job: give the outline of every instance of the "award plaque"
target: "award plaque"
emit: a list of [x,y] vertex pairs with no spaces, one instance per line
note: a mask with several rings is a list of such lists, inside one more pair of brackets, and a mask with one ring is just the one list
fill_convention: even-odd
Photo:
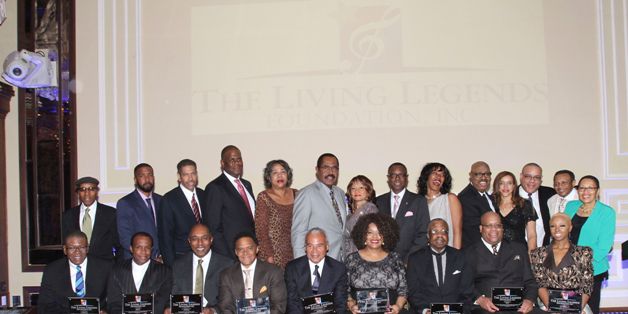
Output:
[[582,296],[574,290],[564,289],[566,290],[552,289],[548,289],[549,295],[549,311],[553,312],[570,313],[577,313],[581,312],[581,306]]
[[463,304],[461,303],[432,303],[430,306],[430,310],[432,314],[462,314],[463,312]]
[[334,298],[333,293],[328,293],[326,294],[321,294],[315,295],[308,297],[302,298],[303,308],[304,309],[303,314],[321,314],[336,313],[335,311]]
[[522,287],[496,287],[492,289],[492,301],[494,305],[498,307],[502,311],[508,311],[512,310],[516,311],[522,304],[524,295]]
[[70,314],[98,314],[100,310],[100,303],[98,298],[92,297],[69,297],[68,300],[69,300]]
[[389,294],[388,289],[365,289],[361,290],[356,290],[356,299],[359,313],[375,313],[382,314],[388,311],[390,303],[389,302]]
[[123,294],[123,305],[122,314],[154,314],[154,294]]
[[268,296],[261,298],[253,298],[237,299],[236,304],[237,314],[270,314],[270,301]]
[[198,294],[192,294],[186,295],[180,294],[170,295],[170,305],[172,314],[198,314],[202,312],[202,295]]

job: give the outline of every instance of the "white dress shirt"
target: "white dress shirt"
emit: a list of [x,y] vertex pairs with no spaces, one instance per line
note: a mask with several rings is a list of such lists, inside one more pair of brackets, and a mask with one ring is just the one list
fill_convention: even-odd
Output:
[[549,198],[547,202],[550,210],[550,215],[560,212],[564,212],[567,202],[578,199],[577,190],[574,188],[569,194],[564,197],[560,196],[561,195],[556,194]]
[[[248,268],[241,264],[240,264],[242,272],[243,284],[245,290],[250,289],[253,296],[255,296],[255,294],[253,290],[254,284],[255,266],[256,268],[257,259],[255,259],[251,265]],[[248,288],[246,285],[246,276],[244,272],[246,270],[250,270],[250,285]]]
[[[208,269],[211,258],[211,253],[212,255],[211,249],[205,256],[201,258],[197,256],[194,254],[192,254],[193,258],[192,269],[192,275],[193,281],[195,277],[196,279],[196,271],[199,259],[203,259],[201,264],[203,269],[203,287],[202,291],[204,291],[204,287],[206,283],[205,281],[207,274]],[[203,293],[203,306],[206,306],[208,302]],[[194,285],[194,280],[192,283],[193,287]],[[194,287],[191,288],[194,289]]]
[[197,190],[191,191],[186,188],[182,185],[180,184],[179,186],[187,200],[189,204],[192,211],[193,213],[192,199],[193,195],[195,195],[194,197],[199,208],[199,213],[201,220],[202,218],[202,208],[198,197]]
[[150,262],[151,261],[148,261],[142,265],[139,265],[134,262],[136,261],[132,261],[132,273],[135,286],[137,291],[139,292],[141,284],[143,280],[145,274],[149,266]]
[[[70,260],[68,260],[70,271],[72,290],[76,292],[76,284],[75,279],[76,281],[76,275],[78,271],[76,267],[77,265],[73,264]],[[81,269],[84,285],[85,288],[87,285],[87,279],[86,281],[87,275],[86,277],[87,271],[87,258],[85,258],[85,260],[78,266],[81,266]]]
[[[400,205],[401,207],[401,202],[406,191],[405,187],[404,189],[397,194],[395,194],[391,189],[390,194],[391,192],[390,202],[391,214],[392,218],[396,218],[397,210],[398,212]],[[397,195],[399,196],[398,201],[398,206],[395,210],[395,201],[394,196]]]
[[310,270],[310,275],[311,279],[310,283],[313,284],[315,279],[314,273],[315,269],[315,266],[318,265],[318,271],[320,276],[322,277],[323,267],[324,269],[324,263],[325,259],[324,258],[318,263],[314,263],[308,259],[309,266]]
[[92,227],[92,231],[94,226],[96,216],[97,206],[98,201],[94,201],[94,203],[89,206],[85,206],[82,202],[80,206],[79,222],[81,231],[83,231],[83,221],[85,214],[85,209],[89,207],[89,214],[91,219]]
[[[545,234],[544,223],[540,208],[539,194],[538,190],[531,194],[532,202],[534,208],[538,218],[535,223],[536,225],[537,247],[543,246],[543,241]],[[525,191],[521,185],[519,188],[519,194],[523,199],[528,199],[528,192]],[[527,239],[527,231],[526,233],[526,241]]]
[[228,179],[232,184],[238,193],[239,193],[238,189],[237,184],[234,180],[239,179],[242,186],[243,187],[248,200],[253,218],[255,215],[255,200],[251,194],[249,192],[243,182],[241,176],[240,178],[236,178],[228,174],[227,172],[223,171],[223,173]]

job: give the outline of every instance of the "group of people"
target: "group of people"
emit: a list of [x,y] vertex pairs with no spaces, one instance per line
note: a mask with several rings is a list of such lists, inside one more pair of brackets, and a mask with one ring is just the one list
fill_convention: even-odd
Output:
[[65,258],[48,265],[43,275],[38,306],[40,313],[66,313],[68,308],[67,296],[94,296],[100,298],[103,311],[121,313],[121,294],[154,293],[156,313],[169,313],[169,294],[202,294],[204,313],[236,313],[236,299],[269,296],[272,313],[303,313],[302,298],[332,292],[337,313],[360,313],[356,292],[363,289],[386,288],[389,294],[388,313],[427,312],[431,303],[448,302],[463,303],[467,308],[493,312],[500,309],[490,300],[491,288],[509,286],[524,288],[525,298],[518,311],[527,312],[549,305],[549,289],[573,289],[582,295],[582,307],[598,313],[601,284],[608,275],[608,254],[612,247],[615,230],[615,211],[599,201],[599,182],[594,176],[583,176],[578,183],[572,171],[560,170],[554,176],[554,188],[542,186],[542,168],[536,163],[525,164],[519,176],[521,185],[513,173],[504,170],[495,176],[490,194],[492,173],[488,164],[479,160],[471,166],[468,185],[457,195],[451,192],[452,178],[446,166],[440,163],[428,163],[421,170],[415,194],[408,189],[408,169],[401,163],[393,163],[388,167],[387,180],[390,191],[377,197],[370,178],[360,175],[351,179],[345,193],[338,185],[339,159],[328,152],[318,158],[315,169],[316,181],[300,190],[291,188],[293,173],[288,163],[282,160],[269,161],[263,172],[265,190],[254,196],[251,184],[243,178],[243,161],[241,151],[231,144],[221,151],[220,162],[222,173],[202,190],[198,186],[197,165],[187,158],[177,164],[178,186],[161,196],[153,191],[155,181],[152,167],[144,162],[134,168],[135,190],[118,201],[116,209],[98,202],[98,180],[90,177],[79,178],[75,187],[82,204],[65,212],[62,221]]

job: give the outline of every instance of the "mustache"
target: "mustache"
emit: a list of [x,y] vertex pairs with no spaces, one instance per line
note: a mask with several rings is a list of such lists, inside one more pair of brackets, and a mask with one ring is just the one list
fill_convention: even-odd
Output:
[[336,178],[336,176],[332,174],[328,174],[330,175],[325,176],[325,178],[329,178],[334,179]]

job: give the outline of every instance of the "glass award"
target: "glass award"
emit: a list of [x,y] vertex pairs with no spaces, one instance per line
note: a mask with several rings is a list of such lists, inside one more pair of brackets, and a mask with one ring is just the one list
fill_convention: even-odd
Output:
[[321,314],[336,313],[335,311],[334,298],[333,293],[329,293],[325,294],[319,294],[307,297],[302,298],[303,308],[303,314]]
[[359,313],[375,313],[382,314],[388,311],[390,305],[389,298],[389,294],[388,289],[382,289],[364,289],[356,291],[356,299]]
[[430,306],[430,310],[432,314],[462,314],[463,312],[463,304],[461,303],[432,303]]
[[69,297],[68,300],[69,300],[70,314],[98,314],[100,310],[100,303],[98,298],[92,297]]
[[202,294],[176,294],[170,296],[170,306],[172,314],[198,314],[202,312]]
[[522,287],[493,287],[492,290],[492,301],[494,305],[498,307],[502,311],[516,311],[522,304],[524,295]]
[[236,304],[237,314],[270,314],[270,301],[268,296],[261,298],[253,298],[237,299]]
[[581,308],[582,296],[574,290],[564,289],[565,290],[555,289],[548,289],[549,295],[549,311],[553,312],[570,313],[577,313],[581,312]]
[[122,314],[154,314],[154,294],[123,294],[123,303]]

